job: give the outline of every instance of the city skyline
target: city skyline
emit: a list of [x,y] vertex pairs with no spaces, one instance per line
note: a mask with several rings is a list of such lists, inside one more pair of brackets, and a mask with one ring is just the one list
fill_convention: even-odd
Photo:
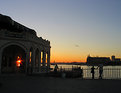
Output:
[[5,1],[1,1],[0,4],[0,10],[1,14],[11,16],[11,18],[18,22],[19,22],[26,26],[35,30],[38,34],[38,36],[42,37],[50,41],[52,47],[51,50],[51,62],[86,62],[86,57],[90,54],[93,56],[102,56],[109,57],[113,55],[120,58],[121,56],[121,42],[120,44],[121,36],[121,6],[121,1],[119,0],[66,0],[35,0],[37,1],[29,0],[23,0],[19,1],[17,0],[13,0],[11,1],[7,0]]

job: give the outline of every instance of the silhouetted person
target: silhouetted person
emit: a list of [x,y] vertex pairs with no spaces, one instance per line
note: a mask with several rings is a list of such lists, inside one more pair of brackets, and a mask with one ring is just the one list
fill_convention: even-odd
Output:
[[56,64],[54,69],[55,75],[57,73],[58,65]]
[[95,70],[94,72],[95,69],[94,66],[92,66],[91,71],[92,75],[92,79],[94,79]]
[[61,65],[60,70],[61,73],[63,70]]
[[83,70],[80,66],[78,69],[79,69],[79,75],[82,79],[83,77]]
[[103,71],[103,65],[101,63],[99,66],[99,79],[102,79]]

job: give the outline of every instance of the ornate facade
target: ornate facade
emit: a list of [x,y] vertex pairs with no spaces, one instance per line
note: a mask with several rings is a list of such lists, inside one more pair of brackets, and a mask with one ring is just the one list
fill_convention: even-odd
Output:
[[[20,72],[27,73],[40,72],[44,71],[44,72],[49,70],[50,66],[50,42],[47,40],[41,38],[43,37],[39,37],[37,36],[35,31],[20,24],[10,18],[10,17],[3,15],[0,14],[0,73],[13,73]],[[19,60],[19,61],[16,60],[20,59]]]

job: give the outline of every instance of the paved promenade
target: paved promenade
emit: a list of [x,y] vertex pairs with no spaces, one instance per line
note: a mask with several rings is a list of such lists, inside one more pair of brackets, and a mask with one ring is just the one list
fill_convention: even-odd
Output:
[[0,93],[121,93],[121,80],[86,80],[76,79],[72,79],[64,78],[66,79],[60,78],[47,77],[31,76],[19,75],[15,76],[13,75],[7,76],[5,75],[0,77]]

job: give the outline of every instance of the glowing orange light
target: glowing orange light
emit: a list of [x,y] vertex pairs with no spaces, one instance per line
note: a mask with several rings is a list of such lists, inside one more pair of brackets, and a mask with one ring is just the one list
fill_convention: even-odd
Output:
[[16,63],[17,67],[20,67],[20,65],[22,61],[20,57],[18,55]]

